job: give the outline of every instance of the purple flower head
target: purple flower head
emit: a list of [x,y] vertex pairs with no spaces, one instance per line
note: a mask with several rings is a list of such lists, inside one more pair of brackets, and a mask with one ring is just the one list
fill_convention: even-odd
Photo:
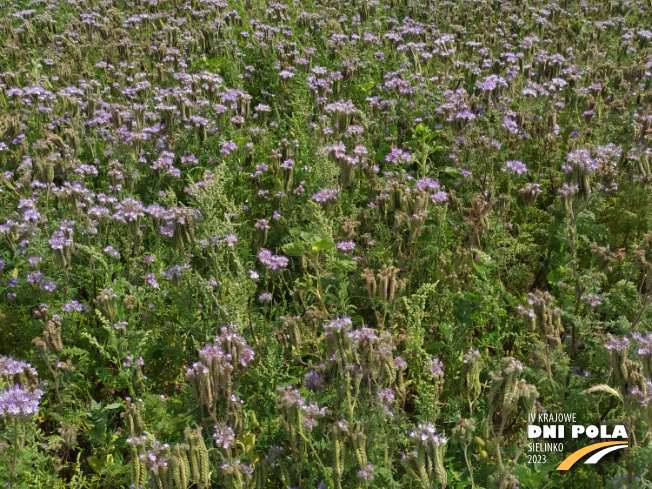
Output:
[[577,184],[573,184],[563,183],[562,187],[559,190],[560,195],[561,195],[565,197],[569,197],[579,192],[579,185]]
[[227,142],[223,144],[221,149],[220,152],[226,156],[230,155],[230,154],[238,149],[238,145],[234,142]]
[[132,222],[145,215],[145,208],[141,202],[132,198],[127,198],[115,205],[115,211],[112,218],[121,222]]
[[312,200],[322,203],[332,200],[333,201],[337,200],[340,193],[340,189],[323,189],[318,192],[312,196]]
[[515,174],[520,175],[527,172],[527,167],[522,161],[518,160],[510,160],[506,161],[505,165],[502,171],[506,171],[509,170]]
[[149,273],[144,275],[143,274],[143,278],[148,285],[155,289],[159,289],[159,284],[157,281],[154,273]]
[[187,262],[182,265],[176,264],[166,271],[165,270],[161,272],[161,276],[162,276],[171,282],[176,279],[182,277],[185,270],[191,269],[191,267]]
[[503,119],[503,125],[506,130],[510,133],[515,134],[519,132],[518,124],[517,123],[514,119],[509,116],[505,116]]
[[444,191],[440,191],[433,193],[430,197],[431,201],[434,203],[441,202],[445,202],[448,200],[448,196],[446,192]]
[[73,242],[72,238],[68,236],[68,234],[61,230],[56,230],[48,241],[53,250],[62,250],[71,246]]
[[385,161],[392,163],[395,165],[399,164],[401,162],[405,162],[409,163],[411,160],[411,156],[408,152],[398,148],[392,148],[390,152],[385,157]]
[[470,363],[478,361],[482,358],[481,354],[480,354],[478,349],[472,349],[467,352],[463,357],[463,363]]
[[530,308],[526,308],[519,304],[518,309],[520,313],[521,311],[521,313],[524,318],[528,317],[530,318],[534,318],[535,314],[534,310]]
[[115,258],[120,258],[120,253],[111,246],[110,245],[105,248],[104,247],[104,252]]
[[572,165],[574,165],[587,172],[592,172],[598,169],[598,165],[591,156],[590,152],[587,149],[581,148],[571,152],[567,154],[567,162]]
[[316,370],[312,370],[305,376],[303,385],[311,391],[320,391],[324,389],[323,383],[323,379],[321,375]]
[[316,422],[316,418],[325,416],[329,411],[326,407],[320,409],[316,403],[309,403],[311,404],[302,406],[303,416],[302,425],[306,428],[310,430],[313,428]]
[[436,357],[428,360],[424,366],[424,368],[426,371],[434,376],[438,376],[443,378],[444,373],[443,368],[443,363]]
[[325,332],[325,336],[327,336],[337,332],[343,332],[347,330],[352,326],[352,322],[350,318],[346,316],[344,317],[338,317],[331,320],[328,324],[324,323],[323,326]]
[[407,365],[407,361],[401,357],[400,356],[396,356],[393,360],[395,368],[399,369],[400,370],[405,369]]
[[422,178],[417,181],[416,188],[419,190],[439,190],[440,186],[439,182],[435,179],[427,177],[426,178]]
[[596,307],[602,304],[600,295],[591,293],[587,293],[589,294],[582,294],[580,298],[581,301],[592,307]]
[[259,251],[258,256],[261,263],[269,270],[276,273],[282,273],[289,263],[289,259],[285,256],[281,255],[273,255],[271,251],[263,248]]
[[263,303],[272,301],[272,295],[268,293],[263,293],[258,296],[259,301],[263,302]]
[[355,242],[351,241],[342,241],[337,244],[337,248],[341,251],[346,252],[352,251],[355,247]]
[[227,245],[229,247],[233,247],[236,242],[238,241],[237,236],[236,236],[232,234],[226,234],[223,240]]
[[24,374],[30,376],[36,377],[37,373],[30,363],[23,360],[16,360],[11,357],[5,356],[0,356],[0,376],[12,377],[18,375]]
[[76,300],[71,300],[63,306],[63,312],[74,312],[72,311],[81,312],[87,312],[90,310],[88,306],[82,304]]
[[15,385],[8,387],[0,393],[0,416],[6,415],[17,416],[30,416],[35,415],[38,411],[40,399],[44,392],[38,388],[30,391],[18,384]]
[[502,88],[507,87],[507,81],[503,77],[493,74],[491,74],[481,81],[479,79],[476,83],[476,86],[483,92],[492,92],[498,88]]
[[235,443],[235,435],[233,429],[229,426],[225,424],[219,423],[214,427],[215,431],[213,437],[217,446],[221,448],[226,450],[232,447]]
[[608,340],[605,345],[605,349],[609,351],[623,352],[629,348],[630,342],[629,338],[625,336],[621,338],[615,337],[608,335]]
[[534,198],[542,193],[542,191],[539,184],[537,183],[527,183],[524,187],[519,190],[521,194],[525,195],[523,196]]
[[254,228],[262,230],[269,229],[270,225],[269,226],[269,221],[266,219],[260,219],[255,223]]
[[368,482],[373,480],[375,476],[374,467],[370,464],[367,465],[359,470],[358,469],[357,475],[359,479],[363,480]]
[[414,439],[419,443],[425,445],[439,446],[447,443],[447,440],[440,435],[439,434],[432,423],[427,423],[425,424],[419,423],[417,427],[410,432],[410,437]]

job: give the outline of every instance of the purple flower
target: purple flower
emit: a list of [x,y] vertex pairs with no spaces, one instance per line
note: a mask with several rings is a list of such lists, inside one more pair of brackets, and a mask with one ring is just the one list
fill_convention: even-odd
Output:
[[230,155],[230,154],[238,149],[238,145],[234,142],[227,142],[223,144],[221,149],[220,152],[226,156]]
[[32,272],[27,275],[26,277],[26,281],[30,283],[40,284],[44,279],[45,278],[43,273],[41,272],[35,271],[37,272]]
[[419,190],[437,190],[441,187],[437,180],[427,177],[425,178],[419,179],[415,187]]
[[431,200],[433,203],[440,202],[444,202],[448,200],[448,197],[446,192],[444,191],[440,191],[435,193],[430,196]]
[[264,303],[267,302],[271,302],[272,300],[272,295],[269,293],[263,293],[258,296],[258,300]]
[[104,247],[104,252],[115,258],[120,258],[120,253],[111,246],[110,245],[105,248]]
[[542,190],[540,189],[540,185],[536,183],[527,183],[524,187],[519,190],[524,196],[534,198],[542,193]]
[[127,198],[115,205],[115,211],[112,218],[121,222],[132,222],[145,215],[145,208],[141,202],[132,198]]
[[626,350],[629,346],[630,342],[629,338],[625,336],[621,338],[615,337],[608,335],[609,340],[605,345],[605,350],[613,350],[618,352],[622,352]]
[[346,252],[352,251],[355,247],[356,246],[354,242],[352,241],[342,241],[337,244],[337,248],[341,251]]
[[365,481],[371,481],[375,478],[375,473],[372,465],[368,464],[367,466],[360,469],[357,473],[358,478]]
[[472,349],[474,350],[469,350],[463,357],[463,363],[467,364],[466,363],[478,361],[481,359],[481,354],[480,354],[478,349]]
[[505,165],[502,171],[510,170],[518,175],[520,175],[527,172],[527,167],[522,161],[518,160],[510,160],[506,161]]
[[573,184],[563,183],[562,187],[559,190],[559,194],[565,197],[569,197],[575,194],[579,191],[579,185],[577,184]]
[[287,267],[289,263],[289,259],[285,256],[281,255],[273,255],[271,251],[263,248],[259,251],[258,256],[261,263],[269,270],[278,273],[284,272],[285,267]]
[[182,277],[184,271],[192,268],[187,262],[182,265],[176,264],[166,271],[161,271],[161,276],[165,278],[171,282],[176,279]]
[[225,424],[219,423],[215,427],[215,431],[213,437],[217,446],[223,449],[227,450],[235,444],[235,435],[233,429],[229,426]]
[[290,79],[294,77],[294,73],[291,72],[287,70],[283,70],[278,73],[278,76],[283,79]]
[[476,85],[481,91],[485,92],[489,92],[493,91],[497,88],[502,88],[507,87],[507,81],[503,77],[493,74],[491,74],[482,81],[477,80]]
[[526,308],[519,304],[518,309],[524,317],[526,316],[531,318],[535,317],[535,313],[533,309],[530,308]]
[[393,360],[395,368],[400,369],[398,370],[404,369],[407,365],[407,364],[406,360],[399,356],[395,356]]
[[323,326],[325,332],[325,336],[328,336],[336,332],[342,332],[348,330],[352,326],[352,322],[350,317],[345,316],[332,319],[328,324],[324,323]]
[[506,115],[503,119],[503,125],[508,132],[515,134],[519,131],[517,122],[512,118]]
[[385,161],[390,162],[396,165],[401,162],[411,162],[411,156],[408,152],[398,148],[392,148],[390,152],[385,157]]
[[314,427],[317,417],[322,417],[330,411],[326,408],[319,408],[317,404],[311,403],[312,404],[302,406],[303,415],[302,426],[310,430]]
[[589,294],[582,294],[580,298],[581,301],[587,304],[592,307],[594,307],[598,306],[602,304],[600,295],[591,293],[587,293]]
[[72,245],[73,241],[65,232],[61,230],[56,230],[48,241],[53,250],[62,250]]
[[37,388],[31,391],[25,389],[22,385],[17,384],[7,388],[0,393],[0,416],[7,414],[13,416],[32,416],[38,412],[40,398],[42,397],[43,391]]
[[41,284],[40,289],[44,290],[47,292],[53,292],[57,287],[56,283],[50,280],[47,280]]
[[426,445],[431,445],[436,446],[446,444],[447,440],[437,433],[432,423],[428,423],[424,424],[420,423],[415,429],[410,432],[410,437],[416,440],[421,444]]
[[590,152],[586,149],[581,148],[570,152],[567,156],[567,162],[578,167],[583,170],[590,173],[598,169],[598,165],[591,156]]
[[340,193],[340,189],[323,189],[318,192],[312,196],[312,200],[322,203],[326,202],[330,200],[337,200]]
[[154,273],[149,273],[144,275],[143,274],[143,278],[147,284],[151,286],[152,288],[157,289],[159,288],[159,285],[157,281]]
[[260,219],[255,223],[254,228],[262,230],[269,229],[269,221],[266,219]]
[[324,389],[323,383],[323,379],[321,375],[316,370],[312,370],[305,376],[303,385],[311,391],[320,391]]
[[88,312],[89,310],[88,306],[82,304],[76,300],[71,300],[63,306],[63,312],[74,312],[72,311],[81,312]]
[[36,377],[37,373],[30,363],[23,360],[16,360],[11,357],[5,356],[0,356],[0,375],[12,377],[16,375],[26,374],[31,376]]
[[431,374],[435,376],[443,377],[444,373],[443,368],[443,364],[436,356],[425,363],[424,369]]

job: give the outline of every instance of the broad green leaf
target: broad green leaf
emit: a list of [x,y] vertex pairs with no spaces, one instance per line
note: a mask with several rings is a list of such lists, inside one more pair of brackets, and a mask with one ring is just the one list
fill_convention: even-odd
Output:
[[292,242],[282,246],[283,251],[286,255],[291,256],[300,256],[308,252],[310,248],[307,243],[296,242]]

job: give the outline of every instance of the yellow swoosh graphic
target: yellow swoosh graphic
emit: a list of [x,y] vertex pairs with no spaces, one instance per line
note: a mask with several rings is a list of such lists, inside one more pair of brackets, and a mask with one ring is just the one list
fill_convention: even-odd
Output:
[[604,442],[590,445],[583,448],[575,452],[570,455],[558,466],[556,470],[567,470],[571,468],[579,459],[588,454],[595,451],[605,447],[616,445],[628,445],[628,442],[618,441],[612,442]]

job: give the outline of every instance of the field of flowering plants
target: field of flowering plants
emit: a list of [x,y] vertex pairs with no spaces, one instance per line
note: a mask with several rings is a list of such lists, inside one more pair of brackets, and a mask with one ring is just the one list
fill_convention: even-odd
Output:
[[[421,489],[652,488],[652,3],[648,0],[457,0],[65,0],[0,0],[0,488],[254,489]],[[557,467],[574,452],[603,441],[616,444],[566,470]],[[565,433],[544,437],[536,431],[544,425],[565,425]]]

